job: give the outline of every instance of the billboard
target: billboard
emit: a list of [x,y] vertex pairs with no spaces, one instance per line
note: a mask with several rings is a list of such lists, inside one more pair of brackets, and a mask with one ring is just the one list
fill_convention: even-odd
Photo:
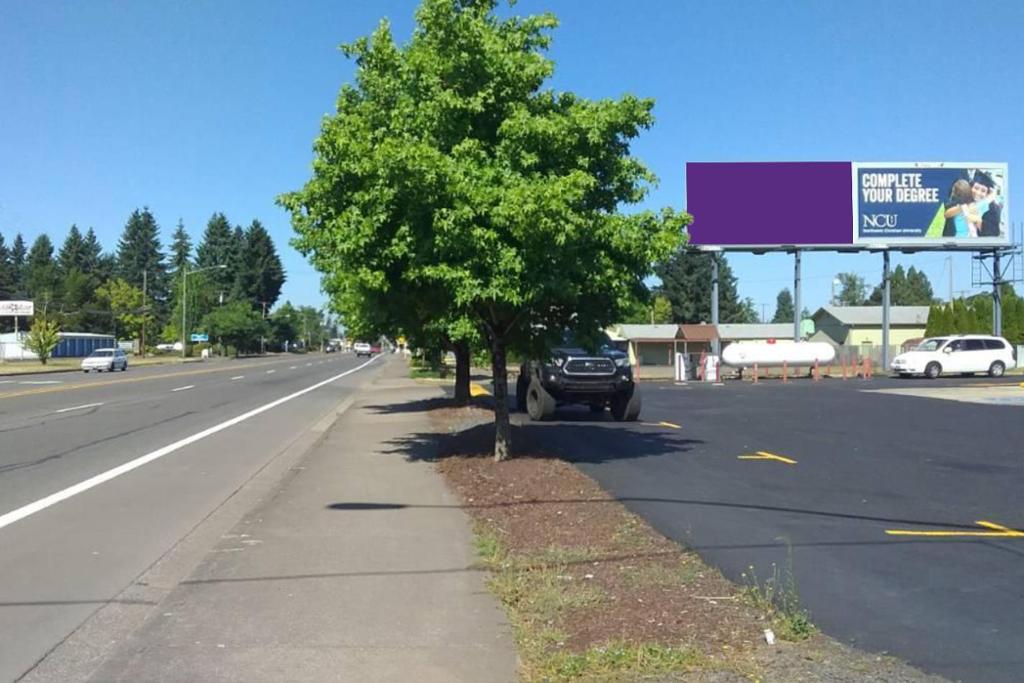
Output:
[[0,302],[0,317],[17,316],[22,316],[29,317],[34,315],[34,301],[12,301],[6,300]]
[[1008,171],[1004,163],[955,163],[765,162],[743,163],[700,162],[686,164],[687,211],[695,218],[689,229],[692,246],[759,249],[824,248],[878,248],[892,246],[907,249],[985,248],[1011,244],[1007,203]]

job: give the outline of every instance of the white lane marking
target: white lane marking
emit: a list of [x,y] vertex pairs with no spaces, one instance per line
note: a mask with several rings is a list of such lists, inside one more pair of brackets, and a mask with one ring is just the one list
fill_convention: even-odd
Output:
[[358,371],[373,362],[372,358],[363,364],[300,390],[201,431],[130,461],[0,516],[0,529],[72,497],[129,472],[182,448],[226,429]]
[[312,366],[312,363],[308,363],[304,366],[308,367]]
[[54,411],[56,413],[64,413],[72,411],[85,409],[104,405],[104,402],[98,402],[96,403],[91,403],[78,406],[61,409]]
[[241,376],[235,376],[230,379],[233,380],[231,381],[244,379],[244,375],[239,375]]
[[195,387],[195,385],[187,385],[185,386],[179,387],[172,390],[172,393],[191,389]]
[[23,385],[44,385],[61,384],[64,382],[55,380],[48,380],[44,381],[19,381],[18,384]]
[[296,366],[290,366],[289,369],[292,370],[296,369],[298,367]]
[[14,380],[2,380],[1,382],[0,380],[0,384],[9,384],[14,383]]
[[266,374],[272,374],[276,372],[276,370],[272,369],[267,371],[266,370]]

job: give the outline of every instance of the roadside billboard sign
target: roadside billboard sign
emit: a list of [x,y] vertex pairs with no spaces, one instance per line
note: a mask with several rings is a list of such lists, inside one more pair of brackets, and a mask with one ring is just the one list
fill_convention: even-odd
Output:
[[30,301],[8,301],[0,301],[0,317],[20,316],[29,317],[34,316],[34,302]]
[[1011,244],[1008,211],[1008,171],[1006,163],[840,162],[701,162],[686,165],[687,210],[695,218],[689,229],[690,244],[699,247],[761,250],[882,248],[890,246],[905,249],[970,249],[1004,246]]

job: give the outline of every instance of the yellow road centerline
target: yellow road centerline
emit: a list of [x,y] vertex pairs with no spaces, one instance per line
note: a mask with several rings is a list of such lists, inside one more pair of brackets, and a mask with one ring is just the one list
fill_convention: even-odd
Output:
[[658,423],[661,427],[662,426],[674,429],[681,429],[681,426],[670,422],[663,421]]
[[221,368],[210,368],[180,372],[172,372],[113,380],[46,386],[33,389],[0,393],[0,400],[24,396],[109,386],[126,383],[134,383],[158,379],[163,379],[175,377],[185,377],[220,372],[235,371],[246,368],[272,365],[289,361],[285,360],[265,363],[251,363]]

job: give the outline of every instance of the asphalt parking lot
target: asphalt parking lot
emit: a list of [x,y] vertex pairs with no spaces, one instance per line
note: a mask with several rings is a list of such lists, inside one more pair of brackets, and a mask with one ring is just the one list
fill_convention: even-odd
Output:
[[553,449],[574,462],[663,533],[695,549],[732,579],[741,582],[751,566],[760,578],[770,575],[774,566],[794,576],[800,600],[822,631],[866,650],[893,654],[927,671],[964,681],[1019,681],[1024,667],[1024,531],[1024,508],[1020,505],[1024,474],[1024,378],[946,378],[934,381],[877,377],[871,380],[728,381],[723,386],[645,382],[642,422],[628,425],[594,417],[584,408],[561,409],[552,423],[521,424],[518,431],[525,444]]

